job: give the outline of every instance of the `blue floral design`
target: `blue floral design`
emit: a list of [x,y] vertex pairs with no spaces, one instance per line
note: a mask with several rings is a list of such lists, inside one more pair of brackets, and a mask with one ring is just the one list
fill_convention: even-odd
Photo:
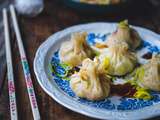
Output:
[[[109,97],[104,100],[98,101],[90,101],[85,99],[79,98],[77,99],[77,98],[74,93],[71,89],[69,83],[69,81],[65,80],[63,80],[59,77],[52,73],[52,76],[54,76],[54,79],[57,84],[60,88],[61,89],[68,95],[74,98],[76,98],[78,102],[94,107],[102,109],[113,110],[133,110],[140,109],[145,107],[150,106],[157,103],[160,103],[160,96],[159,92],[151,92],[153,99],[149,100],[144,100],[129,98],[120,98],[119,101],[118,99],[119,103],[112,103],[112,102]],[[56,67],[56,72],[63,75],[64,73],[64,68],[63,68],[60,66],[59,65],[60,60],[59,59],[58,52],[59,51],[55,52],[52,58],[51,63],[52,65]],[[96,43],[95,39],[97,39],[103,41],[106,39],[107,35],[102,35],[98,34],[90,33],[87,39],[88,43],[92,45]],[[160,51],[160,49],[156,46],[152,46],[149,42],[143,41],[142,40],[141,48],[138,49],[147,48],[149,52],[154,53],[159,53]]]
[[117,106],[117,109],[120,110],[132,110],[139,109],[144,107],[149,106],[153,104],[153,101],[151,100],[144,100],[129,98],[123,98],[119,101],[121,101],[120,105]]
[[91,45],[94,45],[96,42],[96,40],[103,41],[105,41],[108,35],[108,34],[101,35],[103,34],[101,34],[89,33],[87,38],[87,42]]
[[146,48],[144,47],[148,48],[148,51],[152,53],[160,53],[160,48],[156,46],[151,45],[150,43],[146,41],[142,41],[141,47],[139,48]]
[[[115,109],[115,105],[111,103],[112,102],[108,99],[107,99],[100,101],[91,101],[84,99],[78,98],[78,101],[81,103],[89,105],[94,107],[103,108],[111,110]],[[54,76],[54,79],[58,86],[67,94],[72,97],[73,97],[77,98],[76,97],[74,93],[71,89],[69,85],[69,81],[65,80],[63,80],[59,77],[55,75],[57,74],[52,73],[52,76]],[[64,73],[64,69],[60,66],[58,66],[60,61],[59,62],[58,52],[59,51],[55,52],[54,56],[52,57],[51,64],[55,66],[56,68],[56,72],[61,74],[62,76]]]

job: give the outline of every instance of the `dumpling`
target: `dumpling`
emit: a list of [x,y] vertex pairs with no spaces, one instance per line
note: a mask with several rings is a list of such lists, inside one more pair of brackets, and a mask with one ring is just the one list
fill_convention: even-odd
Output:
[[110,91],[110,81],[108,77],[103,74],[100,74],[98,70],[98,67],[96,62],[91,60],[92,59],[87,58],[82,62],[82,66],[79,72],[71,76],[70,85],[71,89],[75,92],[76,95],[82,98],[85,98],[91,100],[100,100],[105,98],[109,95]]
[[158,54],[157,56],[153,56],[151,60],[146,64],[142,66],[139,70],[140,70],[138,76],[138,81],[142,87],[152,90],[156,91],[160,91],[160,57]]
[[106,41],[106,43],[109,47],[111,43],[112,44],[113,41],[116,40],[123,41],[127,43],[131,49],[135,49],[140,46],[141,42],[141,39],[137,31],[129,26],[128,21],[126,20],[121,22],[120,22],[116,31],[110,35]]
[[81,33],[75,33],[71,35],[71,40],[69,41],[67,41],[63,43],[62,44],[60,48],[59,54],[60,58],[60,61],[69,65],[73,67],[81,64],[84,59],[87,58],[91,58],[93,54],[92,51],[92,50],[87,43],[86,40],[87,33],[85,32]]
[[102,65],[103,70],[100,71],[103,71],[105,69],[107,73],[107,74],[111,75],[120,76],[124,75],[132,71],[133,71],[134,67],[135,67],[137,62],[137,58],[135,54],[132,52],[128,50],[128,46],[127,43],[120,41],[113,41],[116,43],[112,45],[99,56],[99,58],[98,58]]

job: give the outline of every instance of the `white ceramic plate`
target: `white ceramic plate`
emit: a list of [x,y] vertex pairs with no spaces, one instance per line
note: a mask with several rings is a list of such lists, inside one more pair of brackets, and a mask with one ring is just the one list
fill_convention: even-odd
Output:
[[[62,105],[72,110],[85,115],[96,118],[103,119],[110,119],[121,120],[130,119],[128,120],[135,119],[141,119],[148,118],[160,115],[160,93],[154,92],[152,94],[154,97],[154,99],[148,101],[136,99],[128,98],[123,98],[115,96],[104,99],[106,100],[98,101],[94,102],[83,99],[77,98],[74,94],[70,89],[68,81],[61,80],[61,79],[51,73],[49,69],[49,64],[52,62],[56,64],[59,60],[57,52],[59,48],[61,43],[66,40],[69,40],[70,36],[73,32],[85,31],[89,33],[89,38],[88,36],[89,41],[103,40],[106,34],[110,33],[116,30],[117,23],[90,23],[92,24],[77,25],[56,33],[52,35],[41,45],[37,51],[34,61],[34,70],[38,81],[40,85],[44,90],[48,94],[55,100]],[[142,47],[138,50],[137,54],[142,64],[146,61],[140,58],[143,54],[147,52],[151,52],[155,54],[159,53],[160,49],[160,35],[159,35],[144,28],[136,27],[133,26],[139,33],[143,41]]]

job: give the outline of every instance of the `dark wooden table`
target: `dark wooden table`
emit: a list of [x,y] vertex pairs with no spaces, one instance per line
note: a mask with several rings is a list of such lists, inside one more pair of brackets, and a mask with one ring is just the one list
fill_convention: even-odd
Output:
[[[56,102],[42,90],[35,77],[33,70],[33,60],[37,49],[41,43],[45,41],[47,37],[56,32],[70,26],[82,23],[94,22],[101,21],[112,22],[116,22],[127,18],[131,24],[140,26],[145,27],[154,31],[160,34],[160,10],[152,7],[150,4],[142,4],[140,8],[139,5],[134,5],[128,10],[124,13],[115,14],[109,15],[110,14],[95,16],[83,15],[63,5],[59,1],[61,0],[45,0],[45,8],[43,12],[38,16],[34,18],[27,18],[19,15],[20,28],[22,29],[22,33],[24,41],[24,45],[26,50],[28,59],[32,74],[33,81],[37,98],[38,103],[42,120],[91,120],[92,118],[87,117],[71,111],[71,110],[65,108]],[[32,114],[27,93],[23,75],[22,68],[20,61],[19,53],[18,51],[17,44],[14,39],[12,46],[13,56],[14,70],[16,85],[16,89],[17,101],[19,116],[19,120],[32,120]],[[8,95],[7,84],[6,69],[4,69],[4,74],[3,78],[4,80],[4,84],[0,98],[0,120],[6,120],[10,119],[10,116],[8,103]],[[159,120],[159,116],[155,119]]]

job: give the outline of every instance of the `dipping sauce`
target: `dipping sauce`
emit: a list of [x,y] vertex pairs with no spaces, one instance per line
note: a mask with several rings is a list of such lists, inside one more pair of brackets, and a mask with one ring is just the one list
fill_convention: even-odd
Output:
[[152,53],[150,52],[147,53],[142,56],[142,58],[147,59],[151,59],[152,57]]
[[67,75],[67,77],[71,76],[72,75],[76,72],[79,72],[80,68],[79,67],[75,67],[70,70],[69,71]]
[[136,92],[137,91],[135,86],[134,86],[129,83],[124,83],[126,84],[116,84],[118,85],[111,84],[111,95],[116,95],[124,97],[133,97],[133,96]]

